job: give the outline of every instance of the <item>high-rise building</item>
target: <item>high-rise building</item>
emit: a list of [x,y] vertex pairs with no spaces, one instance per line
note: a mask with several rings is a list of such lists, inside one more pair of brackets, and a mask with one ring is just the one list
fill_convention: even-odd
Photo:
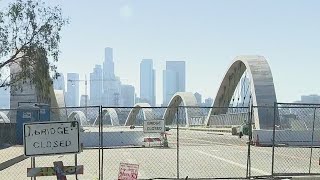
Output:
[[79,106],[79,74],[75,73],[67,73],[67,91],[66,106]]
[[102,105],[102,101],[103,83],[103,73],[101,65],[96,65],[91,74],[90,72],[90,104],[93,105]]
[[156,102],[155,91],[155,71],[153,68],[153,60],[151,59],[143,59],[140,64],[140,101],[143,102],[149,103],[151,106],[155,106]]
[[2,88],[0,88],[0,109],[9,109],[10,107],[10,89],[8,86],[8,89]]
[[202,95],[200,93],[196,92],[197,93],[194,93],[195,98],[196,98],[198,106],[199,105],[201,105],[202,101]]
[[185,92],[185,81],[186,83],[185,74],[185,69],[186,69],[185,65],[185,61],[166,61],[166,70],[163,71],[163,105],[167,105],[172,97],[176,92]]
[[65,84],[64,75],[61,73],[59,73],[59,77],[58,75],[57,79],[54,79],[53,84],[54,91],[55,90],[63,90],[64,93],[65,91]]
[[122,102],[122,106],[127,107],[133,107],[135,103],[135,90],[134,86],[130,85],[122,85],[121,88],[121,94]]
[[121,105],[121,85],[120,78],[116,77],[114,73],[113,51],[113,49],[109,47],[105,48],[105,59],[103,65],[103,100],[102,105],[109,106],[117,106]]
[[105,50],[105,57],[103,65],[103,78],[107,80],[114,79],[115,79],[114,68],[113,53],[113,49],[109,47],[106,47]]

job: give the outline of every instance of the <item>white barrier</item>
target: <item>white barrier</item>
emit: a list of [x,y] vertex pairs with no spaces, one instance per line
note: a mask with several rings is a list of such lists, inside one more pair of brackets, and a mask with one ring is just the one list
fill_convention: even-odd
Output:
[[[103,147],[107,147],[128,146],[141,146],[145,143],[143,143],[144,138],[144,134],[142,129],[116,128],[104,128],[102,133],[103,139]],[[99,131],[98,127],[87,127],[89,128],[84,127],[85,131],[80,133],[80,142],[84,144],[82,145],[85,147],[99,147]]]
[[[275,133],[275,145],[279,145],[298,146],[309,146],[313,145],[316,146],[320,146],[320,130],[315,130],[313,134],[313,142],[312,139],[312,131],[310,130],[276,130]],[[273,130],[253,130],[253,135],[252,133],[253,141],[254,143],[259,146],[272,146],[273,138]]]

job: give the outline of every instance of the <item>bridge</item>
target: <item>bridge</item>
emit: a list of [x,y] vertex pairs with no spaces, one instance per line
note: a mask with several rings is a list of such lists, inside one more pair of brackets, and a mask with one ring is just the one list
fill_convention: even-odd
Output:
[[[277,100],[271,70],[267,61],[263,56],[236,56],[227,70],[221,83],[211,108],[206,111],[199,110],[200,107],[193,93],[189,92],[178,92],[172,97],[162,115],[156,114],[155,109],[146,103],[137,103],[128,113],[124,126],[135,125],[137,117],[140,113],[143,120],[152,119],[164,119],[167,126],[171,125],[177,115],[178,107],[183,121],[180,123],[186,126],[195,125],[211,126],[224,124],[227,125],[239,125],[247,119],[248,109],[249,105],[256,106],[273,106]],[[272,129],[274,112],[265,109],[256,109],[253,113],[255,129]],[[120,126],[119,116],[116,108],[105,108],[102,113],[102,120],[108,120],[110,126]],[[80,124],[85,126],[90,124],[84,112],[77,110],[73,112],[70,112],[67,118],[69,120],[78,120]],[[54,96],[56,106],[62,106],[64,100],[61,92],[57,91]],[[3,123],[8,122],[8,118],[3,112],[0,115]],[[97,125],[97,121],[99,117],[96,117],[92,125]],[[233,109],[240,109],[243,107],[241,111],[234,112]]]
[[[185,123],[184,123],[187,127],[191,124],[192,119],[199,118],[202,125],[209,126],[214,125],[215,120],[219,119],[245,119],[249,111],[236,113],[230,112],[230,108],[237,108],[253,106],[268,106],[272,107],[277,100],[271,70],[267,61],[263,56],[237,56],[228,69],[220,85],[220,87],[210,110],[207,115],[197,109],[199,106],[193,93],[187,92],[177,92],[171,99],[163,115],[163,118],[168,126],[173,123],[174,116],[176,116],[177,109],[180,106],[184,107],[183,111]],[[257,129],[269,129],[273,128],[274,112],[267,109],[256,109],[253,114],[255,127]],[[135,124],[131,113],[137,114],[137,111],[141,109],[151,107],[145,104],[143,105],[139,104],[140,109],[136,109],[130,113],[125,125]],[[238,125],[244,122],[240,121],[238,122],[230,122],[230,125]],[[238,101],[235,107],[235,100]]]
[[[57,106],[52,106],[52,120],[77,120],[85,130],[79,135],[85,149],[77,158],[89,168],[85,175],[86,179],[93,179],[96,175],[96,168],[92,168],[105,161],[108,165],[103,170],[108,176],[116,177],[119,163],[129,159],[133,163],[141,165],[140,178],[173,177],[177,171],[181,175],[197,178],[202,177],[206,178],[219,177],[225,178],[230,177],[263,176],[282,174],[320,174],[318,166],[318,153],[312,153],[312,146],[319,146],[319,130],[312,135],[312,131],[278,131],[274,143],[293,142],[300,148],[295,148],[283,146],[263,147],[257,144],[255,132],[272,132],[274,117],[274,103],[277,102],[271,70],[266,59],[261,56],[237,56],[227,70],[221,82],[213,103],[210,107],[203,107],[199,105],[193,93],[189,92],[178,92],[174,94],[166,107],[152,107],[146,103],[138,103],[129,108],[113,107],[64,107],[64,97],[61,91],[56,91],[53,102]],[[143,132],[140,126],[131,130],[126,126],[137,125],[143,121],[152,119],[164,119],[166,126],[185,126],[181,128],[173,128],[168,136],[169,148],[140,148],[146,147],[143,139],[150,135]],[[238,126],[247,121],[251,115],[254,124],[253,139],[247,136],[240,138],[233,136],[229,133],[219,132],[211,132],[209,128],[203,131],[204,127],[219,127],[221,129],[226,126]],[[0,123],[11,123],[12,115],[5,110],[0,113]],[[11,168],[1,172],[3,177],[11,176],[16,179],[16,173],[11,173]],[[20,146],[10,148],[5,157],[11,158],[9,153],[22,150]],[[271,136],[264,137],[259,135],[261,142],[266,138],[270,146]],[[19,167],[27,167],[30,163],[26,161],[22,161]],[[272,107],[270,108],[257,108],[251,111],[249,107]],[[313,123],[309,122],[302,125],[311,127]],[[119,146],[132,147],[140,147],[138,148],[118,148]],[[105,158],[100,158],[101,152],[105,152]],[[42,162],[50,163],[53,159],[47,159]],[[95,147],[99,147],[99,155],[92,152],[97,152]],[[251,142],[255,142],[255,146],[250,146]],[[65,155],[64,161],[70,161]],[[287,125],[276,122],[276,125]],[[308,114],[308,118],[316,114]],[[25,173],[21,176],[26,177]],[[295,122],[297,126],[301,126]]]

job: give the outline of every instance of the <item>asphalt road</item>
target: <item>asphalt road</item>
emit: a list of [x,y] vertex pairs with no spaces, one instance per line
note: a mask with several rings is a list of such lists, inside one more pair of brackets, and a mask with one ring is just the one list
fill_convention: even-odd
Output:
[[[104,161],[100,166],[103,167],[103,179],[117,179],[120,163],[131,163],[139,165],[139,179],[160,178],[174,178],[178,176],[181,178],[188,176],[190,178],[209,178],[246,177],[247,165],[248,146],[246,137],[240,139],[236,136],[231,136],[230,134],[199,131],[180,130],[178,140],[176,130],[171,130],[168,136],[169,148],[149,147],[151,148],[133,148],[105,149],[100,156]],[[307,148],[301,148],[277,147],[275,150],[275,173],[308,173],[310,162],[309,158],[311,149]],[[268,147],[251,147],[250,155],[251,157],[251,175],[258,176],[267,175],[271,175],[272,148]],[[99,151],[97,150],[84,150],[78,157],[78,164],[84,165],[84,174],[78,176],[78,179],[92,180],[99,177]],[[0,177],[4,179],[31,179],[26,177],[26,170],[30,165],[30,159],[28,159],[0,172]],[[62,160],[65,165],[74,165],[74,155],[65,155],[61,156],[36,157],[36,167],[48,166],[52,166],[54,161]],[[319,149],[313,149],[313,154],[310,168],[310,172],[315,173],[320,173],[319,157],[320,153]],[[57,179],[54,177],[39,177],[36,179]],[[76,178],[73,176],[68,176],[68,180]]]

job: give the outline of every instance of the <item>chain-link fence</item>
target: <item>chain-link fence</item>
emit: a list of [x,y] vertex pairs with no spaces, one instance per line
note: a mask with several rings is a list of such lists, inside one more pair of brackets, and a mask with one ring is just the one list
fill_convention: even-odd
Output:
[[320,145],[320,105],[308,104],[277,104],[277,115],[275,119],[280,124],[275,124],[274,131],[274,152],[273,175],[291,175],[320,174],[319,164],[320,162],[320,153],[319,149]]
[[[251,146],[248,146],[249,150],[248,159],[248,165],[250,170],[249,172],[249,176],[258,177],[266,177],[272,175],[272,154],[273,156],[272,147],[272,140],[273,130],[272,125],[274,121],[274,106],[264,106],[262,107],[253,107],[252,106],[248,124],[250,129],[252,129],[252,133],[249,133],[249,136],[248,136]],[[263,129],[260,128],[260,119],[266,121],[270,123],[263,123],[266,124],[271,124],[270,126]],[[260,113],[265,115],[259,117]]]
[[[103,148],[102,159],[103,166],[102,170],[103,174],[103,179],[115,179],[118,177],[119,169],[119,164],[124,163],[135,164],[139,165],[138,175],[139,179],[162,178],[177,178],[177,142],[175,112],[177,108],[173,109],[160,107],[158,108],[145,107],[123,108],[102,108],[102,144]],[[153,132],[146,132],[143,128],[145,121],[154,120],[163,120],[165,112],[166,114],[172,113],[172,115],[168,116],[170,122],[167,126],[167,130],[171,129],[167,133]],[[167,141],[169,143],[164,145]]]
[[[202,126],[192,127],[193,126],[186,127],[180,126],[178,140],[179,138],[179,167],[180,177],[199,178],[204,178],[208,179],[213,178],[230,178],[232,179],[245,178],[247,171],[247,145],[248,139],[246,135],[240,137],[236,135],[240,132],[240,127],[248,121],[249,108],[214,108],[210,107],[206,108],[200,107],[180,107],[178,110],[179,117],[178,121],[185,125],[185,122],[192,122],[193,117],[203,116]],[[231,133],[233,128],[235,132]],[[218,114],[220,113],[227,113],[225,114]]]
[[[70,154],[47,156],[43,156],[28,158],[24,156],[23,139],[23,123],[32,122],[49,121],[78,121],[80,125],[80,142],[87,142],[87,134],[90,134],[92,139],[99,139],[99,129],[96,131],[91,131],[92,122],[98,118],[100,113],[100,107],[90,107],[58,108],[52,108],[48,109],[42,108],[29,107],[19,107],[18,109],[2,110],[0,112],[1,117],[0,122],[0,139],[1,145],[0,150],[1,154],[0,163],[0,177],[8,179],[27,179],[27,168],[38,167],[53,167],[53,162],[58,161],[63,161],[64,166],[71,166],[84,165],[86,173],[82,174],[80,179],[98,179],[100,175],[99,167],[100,163],[99,156],[100,151],[99,148],[100,146],[98,142],[95,146],[89,146],[85,143],[83,145],[82,152],[78,154]],[[36,179],[56,179],[56,176],[40,176]],[[53,172],[40,172],[44,175],[52,175]],[[67,179],[77,179],[77,176],[71,176]],[[25,121],[21,122],[23,118]]]
[[[16,109],[0,110],[0,141],[1,149],[0,176],[9,179],[27,179],[27,168],[36,167],[52,167],[54,161],[63,161],[64,166],[84,165],[84,171],[83,175],[70,175],[67,179],[118,179],[120,164],[133,164],[138,165],[138,179],[150,179],[165,178],[172,179],[189,177],[198,179],[227,178],[236,179],[263,176],[286,176],[308,174],[320,174],[319,166],[320,148],[320,106],[314,105],[276,104],[276,106],[264,107],[188,107],[184,106],[174,107],[142,107],[138,106],[125,108],[113,107],[85,107],[51,108],[47,109],[49,114],[44,110],[35,108],[35,114],[23,113],[25,109],[21,108]],[[23,156],[22,125],[20,118],[27,115],[31,121],[49,120],[54,121],[78,121],[80,125],[80,139],[83,151],[78,154],[43,156],[32,158],[27,158]],[[166,130],[148,129],[148,123],[163,122]],[[55,176],[40,176],[36,179],[55,179]]]

